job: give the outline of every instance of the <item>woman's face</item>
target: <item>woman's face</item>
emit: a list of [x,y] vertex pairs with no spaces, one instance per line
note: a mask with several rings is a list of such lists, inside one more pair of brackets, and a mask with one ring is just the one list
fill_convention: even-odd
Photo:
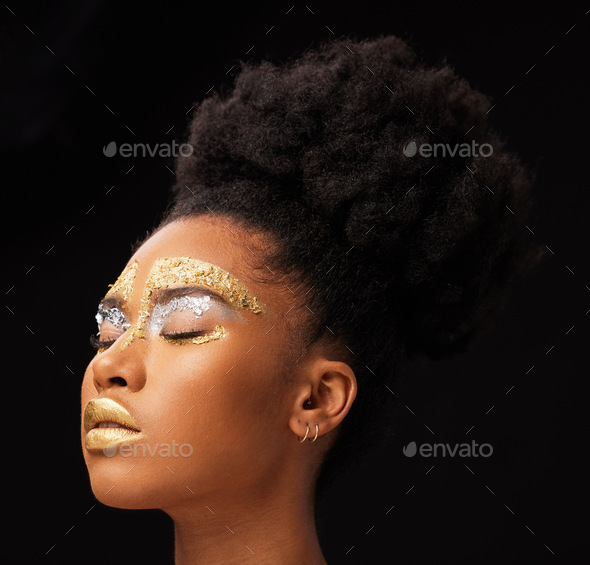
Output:
[[105,504],[127,508],[170,508],[192,502],[197,497],[215,496],[269,483],[286,458],[286,451],[297,440],[288,425],[293,398],[286,383],[294,363],[286,319],[294,314],[292,294],[287,288],[258,282],[251,267],[255,245],[235,225],[219,217],[201,216],[168,224],[141,246],[99,307],[100,340],[106,342],[87,367],[82,386],[82,448],[96,497]]

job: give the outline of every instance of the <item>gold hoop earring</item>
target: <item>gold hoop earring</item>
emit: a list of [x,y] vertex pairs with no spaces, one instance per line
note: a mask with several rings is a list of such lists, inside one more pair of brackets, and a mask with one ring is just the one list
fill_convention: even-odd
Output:
[[306,432],[304,437],[302,439],[298,439],[298,440],[301,444],[303,442],[307,439],[309,432],[309,424],[307,424]]
[[316,430],[315,437],[312,439],[310,439],[310,442],[312,442],[316,441],[319,431],[319,427],[317,423],[316,426]]

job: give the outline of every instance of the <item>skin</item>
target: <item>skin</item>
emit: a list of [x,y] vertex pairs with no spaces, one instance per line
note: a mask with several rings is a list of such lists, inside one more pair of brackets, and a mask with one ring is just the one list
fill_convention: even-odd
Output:
[[[137,319],[139,303],[152,262],[161,257],[190,257],[214,264],[234,275],[266,308],[262,314],[222,305],[210,310],[194,325],[196,329],[211,329],[221,323],[228,333],[225,337],[202,344],[176,345],[156,336],[133,340],[126,349],[119,347],[128,332],[122,333],[115,343],[96,355],[87,367],[82,386],[82,411],[92,398],[111,398],[129,410],[153,451],[154,445],[189,444],[193,453],[188,457],[116,453],[111,456],[84,448],[85,431],[82,427],[82,444],[94,494],[105,505],[130,509],[158,508],[174,520],[176,564],[185,565],[191,563],[325,564],[314,524],[313,492],[322,457],[331,444],[335,429],[348,413],[358,390],[353,370],[321,340],[304,353],[294,339],[290,322],[297,321],[305,308],[283,284],[263,283],[252,268],[252,255],[265,238],[248,234],[226,217],[209,215],[173,222],[158,231],[140,247],[130,260],[139,265],[125,312],[132,324]],[[315,423],[320,427],[317,442],[299,442],[309,424],[309,439],[315,436]]]

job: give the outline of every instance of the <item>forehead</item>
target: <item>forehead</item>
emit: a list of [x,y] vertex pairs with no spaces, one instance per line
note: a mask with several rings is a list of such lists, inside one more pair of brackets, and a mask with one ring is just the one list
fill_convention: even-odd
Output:
[[143,267],[150,266],[157,259],[164,256],[187,257],[192,257],[201,261],[217,265],[235,276],[242,274],[247,274],[246,255],[247,235],[224,218],[211,216],[200,216],[176,221],[161,228],[142,244],[132,257],[128,263],[139,262]]
[[282,292],[277,294],[277,285],[266,284],[273,280],[270,271],[264,269],[264,257],[260,249],[261,235],[249,234],[225,217],[209,216],[201,216],[175,221],[163,227],[150,237],[134,254],[128,263],[128,268],[136,263],[137,267],[134,275],[133,294],[138,297],[152,271],[159,266],[163,258],[191,258],[198,262],[209,263],[225,271],[241,283],[264,303],[281,301]]

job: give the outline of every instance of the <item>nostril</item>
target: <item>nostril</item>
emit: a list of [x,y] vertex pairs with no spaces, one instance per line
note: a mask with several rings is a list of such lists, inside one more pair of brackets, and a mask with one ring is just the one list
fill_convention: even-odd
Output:
[[127,386],[127,382],[123,378],[119,377],[113,377],[108,380],[114,385]]

